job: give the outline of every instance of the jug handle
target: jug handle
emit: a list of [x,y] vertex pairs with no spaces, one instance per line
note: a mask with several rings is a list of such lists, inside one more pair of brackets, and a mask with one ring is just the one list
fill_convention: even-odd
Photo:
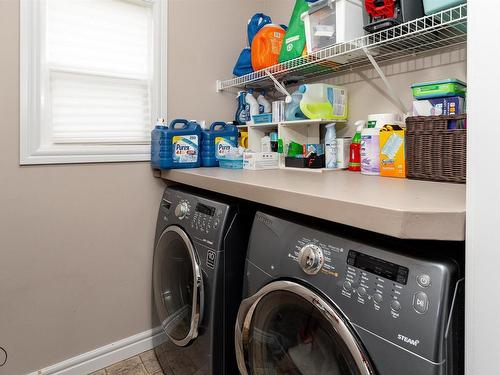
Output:
[[215,122],[211,124],[210,129],[210,131],[215,131],[217,127],[220,127],[216,130],[219,131],[224,130],[226,128],[227,124],[224,122],[218,121],[220,122]]
[[[169,128],[172,129],[184,129],[188,128],[189,124],[189,121],[185,119],[175,119],[170,123]],[[176,126],[178,124],[182,124],[182,128],[180,128]]]

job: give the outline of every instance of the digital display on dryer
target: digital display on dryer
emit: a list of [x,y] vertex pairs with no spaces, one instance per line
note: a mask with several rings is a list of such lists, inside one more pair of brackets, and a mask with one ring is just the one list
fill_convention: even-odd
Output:
[[405,267],[365,254],[356,251],[350,250],[348,256],[347,263],[352,266],[374,274],[381,277],[394,281],[401,284],[406,285],[408,280],[409,269]]
[[196,212],[197,212],[210,216],[214,216],[215,214],[216,208],[199,203],[196,206]]

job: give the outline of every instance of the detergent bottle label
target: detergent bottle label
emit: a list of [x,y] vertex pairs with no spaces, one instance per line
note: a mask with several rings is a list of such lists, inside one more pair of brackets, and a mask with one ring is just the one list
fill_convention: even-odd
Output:
[[174,163],[196,163],[198,159],[198,144],[199,144],[197,135],[189,135],[185,136],[173,136],[173,159]]
[[215,156],[218,160],[219,159],[227,157],[225,156],[231,153],[232,148],[237,147],[237,141],[236,137],[232,136],[230,137],[216,137],[215,140],[215,146],[216,144],[215,152]]

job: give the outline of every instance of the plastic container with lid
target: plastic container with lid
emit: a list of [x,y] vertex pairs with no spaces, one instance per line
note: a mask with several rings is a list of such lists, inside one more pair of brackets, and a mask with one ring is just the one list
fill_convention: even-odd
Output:
[[342,121],[347,120],[348,114],[348,100],[347,89],[344,87],[319,83],[317,84],[307,84],[299,86],[299,92],[302,94],[302,98],[300,102],[300,109],[305,116],[310,119],[320,119]]
[[237,147],[238,143],[238,130],[236,126],[222,122],[213,122],[208,130],[203,130],[201,136],[201,167],[215,167],[219,166],[218,157],[226,153],[231,147]]
[[346,42],[364,35],[363,5],[361,0],[321,0],[311,4],[310,10],[302,15],[305,27],[306,37],[306,44],[308,53],[312,53],[319,50],[335,44]]
[[428,15],[436,13],[446,9],[454,7],[459,5],[464,4],[468,1],[466,0],[423,0],[424,11],[426,15]]
[[160,120],[152,132],[151,145],[151,163],[153,168],[164,169],[195,168],[199,167],[201,158],[199,150],[201,134],[201,126],[195,122],[182,119],[174,119],[168,127]]
[[281,26],[273,24],[268,24],[261,29],[253,39],[251,47],[251,57],[253,69],[256,71],[269,67],[278,63],[280,53],[285,34],[285,30]]
[[464,97],[466,96],[466,90],[467,86],[465,82],[457,79],[448,79],[444,80],[434,81],[430,82],[418,83],[411,86],[413,93],[414,99],[427,99],[443,97],[459,96]]

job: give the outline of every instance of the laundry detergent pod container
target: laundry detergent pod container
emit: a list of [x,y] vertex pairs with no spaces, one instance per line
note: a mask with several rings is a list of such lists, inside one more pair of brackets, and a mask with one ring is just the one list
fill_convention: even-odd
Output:
[[236,126],[222,122],[214,122],[208,130],[203,130],[201,137],[201,167],[219,167],[218,157],[227,153],[228,153],[231,147],[237,147],[238,143],[238,130]]
[[158,126],[152,131],[151,156],[151,163],[154,168],[165,169],[195,168],[200,166],[201,157],[200,152],[201,128],[199,124],[183,119],[177,119],[172,121],[168,127],[162,126]]
[[267,68],[278,63],[282,45],[285,35],[285,31],[281,26],[273,24],[268,24],[263,27],[256,35],[253,40],[251,47],[251,52],[252,66],[255,71]]
[[347,89],[344,87],[319,83],[317,84],[311,84],[301,85],[298,91],[302,94],[302,98],[300,102],[300,109],[305,116],[310,119],[319,119],[339,121],[345,121],[348,117],[348,100]]

